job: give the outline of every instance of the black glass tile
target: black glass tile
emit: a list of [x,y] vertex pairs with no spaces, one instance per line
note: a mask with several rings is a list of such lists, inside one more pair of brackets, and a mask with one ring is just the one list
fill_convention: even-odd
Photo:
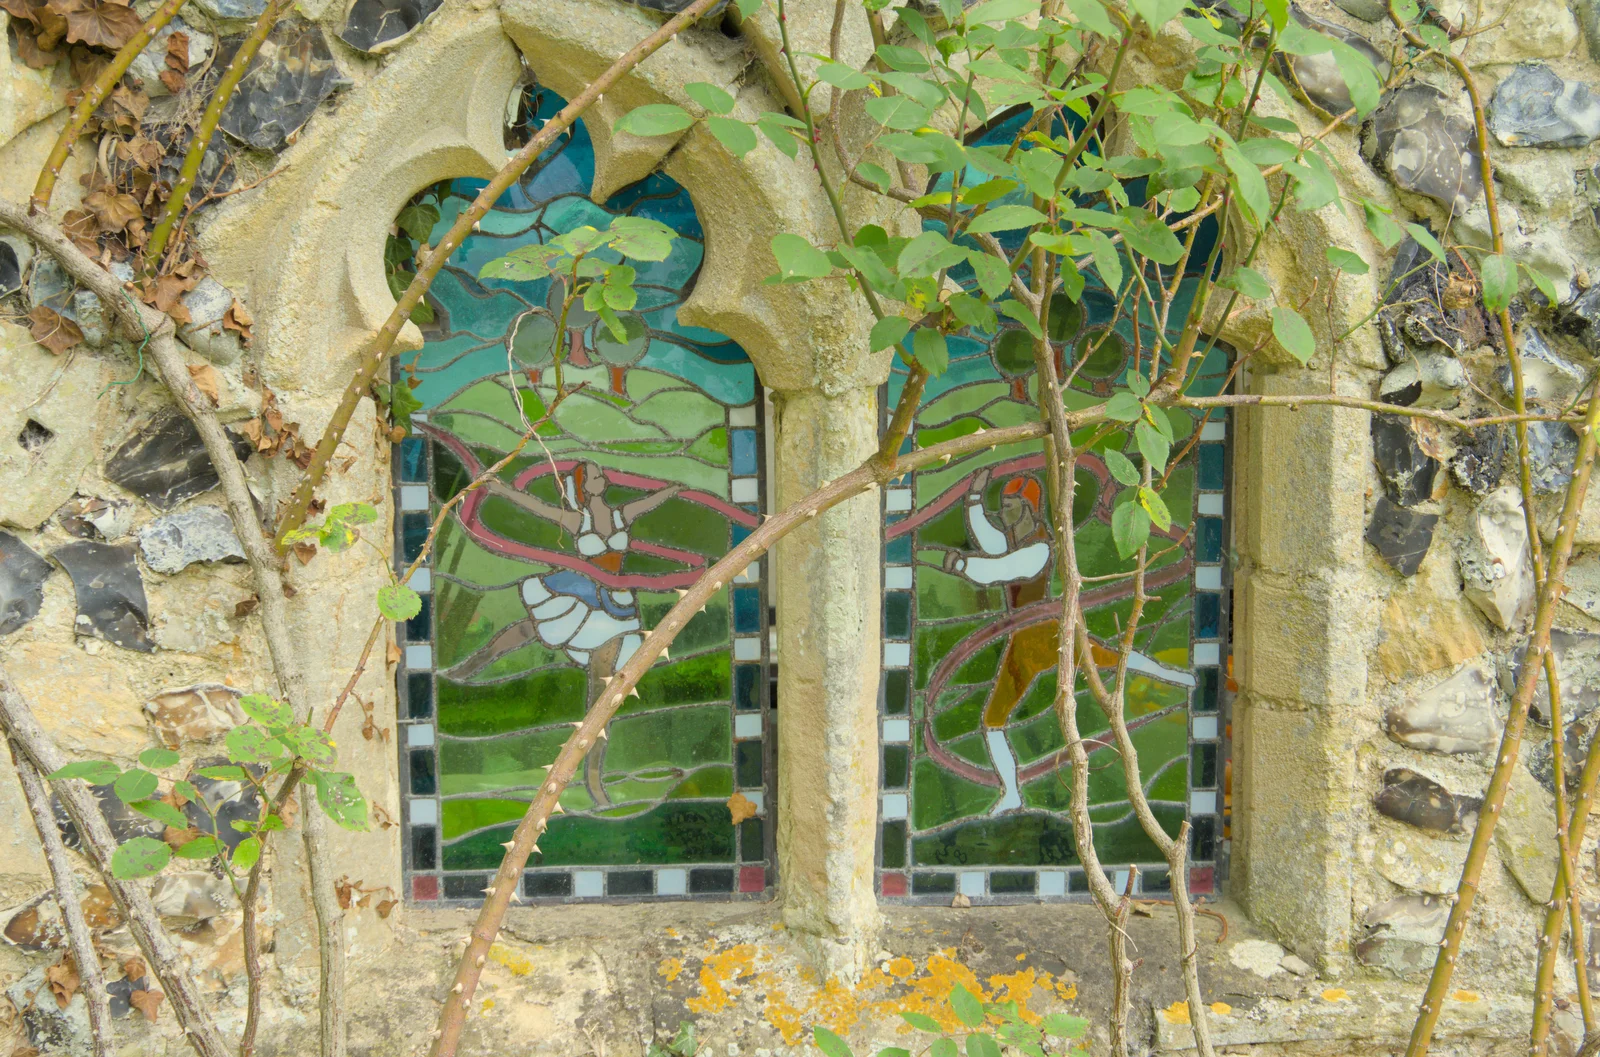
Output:
[[689,893],[696,894],[731,893],[734,889],[735,875],[733,869],[721,868],[692,869],[689,874]]
[[763,783],[763,745],[761,741],[742,741],[735,743],[735,759],[737,783],[740,788],[758,787]]
[[888,591],[884,597],[884,626],[883,633],[886,638],[900,640],[909,639],[911,627],[911,593],[906,591]]
[[1210,861],[1215,858],[1217,824],[1215,815],[1204,815],[1191,818],[1191,859],[1196,862]]
[[412,436],[403,439],[398,446],[396,461],[398,480],[407,483],[420,483],[426,481],[426,440],[419,436]]
[[753,710],[760,708],[759,689],[761,670],[760,665],[734,665],[734,698],[737,709]]
[[1213,563],[1222,561],[1223,521],[1218,518],[1210,518],[1202,517],[1195,520],[1195,560],[1204,563]]
[[1214,666],[1196,669],[1197,684],[1194,707],[1196,712],[1216,712],[1218,705],[1219,669]]
[[409,563],[417,558],[428,535],[430,524],[427,514],[420,512],[402,514],[401,521],[402,553],[403,561]]
[[444,898],[449,899],[481,899],[488,884],[490,875],[482,874],[464,875],[448,874],[443,877]]
[[572,895],[572,880],[569,872],[557,872],[555,873],[527,873],[524,877],[524,894],[529,897],[566,897]]
[[1037,885],[1035,871],[998,871],[991,874],[989,881],[991,895],[1031,895],[1035,893]]
[[1141,871],[1140,888],[1142,893],[1171,892],[1170,873],[1165,867]]
[[433,716],[433,674],[424,672],[407,674],[408,716],[414,719],[429,718]]
[[436,827],[430,826],[418,826],[411,829],[411,867],[415,870],[429,870],[437,868]]
[[733,624],[735,633],[744,634],[755,634],[761,632],[761,593],[758,587],[741,587],[733,589]]
[[883,748],[883,788],[894,789],[903,788],[908,784],[909,770],[909,745],[888,745]]
[[416,615],[408,619],[405,623],[405,642],[426,642],[431,640],[431,595],[420,595],[421,607]]
[[893,564],[910,564],[912,560],[912,540],[910,532],[887,542],[885,549],[886,561]]
[[731,533],[730,537],[731,547],[736,547],[747,539],[754,532],[753,528],[734,523],[731,526]]
[[409,754],[411,794],[416,795],[431,796],[437,793],[437,779],[434,758],[434,751],[430,748],[411,750]]
[[1072,894],[1081,893],[1088,893],[1089,889],[1086,874],[1080,870],[1074,870],[1068,872],[1067,887],[1068,892]]
[[739,828],[740,840],[740,862],[759,862],[765,859],[764,822],[761,818],[750,818],[741,823]]
[[1214,639],[1220,634],[1220,594],[1213,592],[1197,592],[1194,597],[1194,634],[1197,639]]
[[607,874],[606,885],[607,895],[616,896],[651,895],[654,891],[654,879],[651,871],[620,871]]
[[1199,460],[1197,478],[1197,487],[1202,490],[1221,491],[1225,482],[1225,454],[1224,445],[1219,442],[1199,445]]
[[903,714],[909,710],[910,673],[907,669],[889,670],[885,675],[885,711],[889,714]]
[[900,869],[906,866],[906,845],[907,825],[904,820],[884,822],[882,828],[882,868],[887,869]]
[[1213,744],[1195,744],[1192,749],[1191,775],[1193,788],[1209,788],[1216,786],[1217,772],[1217,746]]
[[955,875],[947,873],[923,873],[919,872],[912,875],[912,891],[913,895],[936,894],[953,894],[955,890]]

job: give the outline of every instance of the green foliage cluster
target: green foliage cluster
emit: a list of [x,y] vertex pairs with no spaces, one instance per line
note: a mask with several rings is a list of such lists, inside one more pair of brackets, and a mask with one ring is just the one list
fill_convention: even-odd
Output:
[[[881,1048],[874,1057],[957,1057],[964,1051],[967,1057],[1000,1057],[1004,1051],[1031,1057],[1049,1057],[1049,1039],[1080,1040],[1087,1033],[1088,1021],[1081,1017],[1065,1014],[1047,1015],[1036,1025],[1024,1020],[1017,1002],[985,1003],[959,983],[953,988],[948,1000],[956,1019],[965,1030],[953,1033],[946,1032],[937,1019],[922,1013],[904,1012],[900,1016],[910,1027],[933,1037],[913,1050],[905,1047]],[[829,1029],[817,1025],[813,1030],[814,1041],[825,1057],[855,1057],[854,1052],[845,1040]]]

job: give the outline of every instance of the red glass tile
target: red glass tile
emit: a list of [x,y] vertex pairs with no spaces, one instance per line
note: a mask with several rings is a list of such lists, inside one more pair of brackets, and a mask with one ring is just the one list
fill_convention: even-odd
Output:
[[1215,887],[1214,872],[1214,867],[1197,867],[1190,870],[1189,877],[1189,890],[1191,895],[1212,893]]
[[897,873],[882,873],[880,877],[880,885],[881,895],[888,897],[895,897],[907,895],[908,885],[906,875]]
[[412,898],[419,901],[431,901],[439,899],[439,879],[434,876],[414,876],[412,884]]
[[744,893],[758,893],[764,891],[766,884],[766,871],[764,866],[745,866],[740,868],[739,879],[739,892]]

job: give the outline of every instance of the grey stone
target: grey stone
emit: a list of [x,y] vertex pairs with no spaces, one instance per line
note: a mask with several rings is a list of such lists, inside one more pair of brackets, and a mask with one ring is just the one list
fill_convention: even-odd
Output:
[[[114,452],[105,464],[105,475],[112,482],[134,493],[161,510],[168,510],[185,500],[217,486],[219,480],[196,429],[187,418],[177,412],[166,412],[159,415]],[[233,437],[235,450],[242,461],[251,453],[252,446],[245,438]]]
[[1477,495],[1485,495],[1498,487],[1503,476],[1506,456],[1511,448],[1511,434],[1503,425],[1486,425],[1473,430],[1468,441],[1458,441],[1456,453],[1451,460],[1451,472],[1458,484]]
[[1600,137],[1600,99],[1585,83],[1565,80],[1543,63],[1524,63],[1516,67],[1497,87],[1489,104],[1488,127],[1503,146],[1560,147],[1581,147]]
[[[338,70],[320,26],[295,19],[277,23],[224,111],[220,126],[229,136],[257,150],[280,151],[313,114],[322,101],[349,83]],[[229,55],[238,48],[238,41],[228,41],[223,48]]]
[[1513,774],[1494,833],[1496,847],[1500,858],[1529,899],[1536,904],[1543,904],[1551,898],[1556,877],[1558,858],[1554,801],[1552,795],[1541,787],[1519,766]]
[[189,346],[216,364],[231,364],[242,354],[243,346],[239,334],[224,327],[223,319],[235,299],[233,292],[211,277],[206,275],[194,288],[182,297],[181,302],[190,314],[191,321],[180,328],[180,334]]
[[[89,787],[115,839],[120,844],[141,836],[161,840],[165,830],[165,824],[134,812],[115,793],[113,783]],[[58,797],[52,795],[53,815],[66,847],[76,850],[82,849],[81,837]]]
[[199,506],[159,517],[141,527],[138,533],[139,545],[147,565],[157,573],[175,574],[193,563],[244,559],[242,547],[233,529],[231,518],[223,509],[213,506]]
[[1600,620],[1600,554],[1589,554],[1575,559],[1569,564],[1564,583],[1565,589],[1561,600],[1596,620]]
[[[192,825],[202,833],[214,835],[231,850],[250,835],[237,829],[231,824],[236,821],[255,822],[260,816],[260,804],[253,787],[241,781],[208,778],[198,773],[201,769],[230,764],[225,756],[197,760],[189,777],[202,799],[185,805],[184,810]],[[260,768],[250,765],[259,778],[262,772]]]
[[77,615],[74,627],[77,634],[101,638],[121,647],[139,652],[153,652],[155,647],[148,635],[148,605],[132,544],[116,545],[78,540],[56,549],[51,556],[66,569],[74,584],[77,601]]
[[39,1051],[73,1057],[88,1057],[93,1051],[86,999],[81,993],[74,995],[65,1009],[61,1008],[47,984],[45,967],[41,966],[25,974],[6,990],[6,995],[18,1012],[30,1045]]
[[1410,82],[1389,92],[1369,119],[1363,134],[1363,153],[1400,188],[1431,197],[1456,213],[1464,213],[1483,193],[1474,125],[1444,93],[1420,82]]
[[[1308,55],[1293,55],[1280,51],[1276,56],[1279,71],[1291,85],[1297,89],[1308,104],[1330,117],[1337,117],[1352,108],[1352,99],[1335,57],[1331,51]],[[1311,16],[1295,5],[1291,8],[1294,16],[1301,25],[1324,36],[1343,42],[1358,51],[1372,63],[1380,80],[1388,76],[1389,64],[1382,54],[1363,36],[1336,24]]]
[[213,741],[224,736],[232,728],[245,722],[245,717],[239,705],[240,691],[221,684],[202,684],[189,687],[162,691],[148,701],[144,708],[158,737],[167,748],[176,749],[193,743]]
[[54,568],[18,538],[7,532],[0,532],[0,635],[10,634],[24,625],[39,613],[43,599],[43,583]]
[[130,73],[141,80],[146,94],[153,98],[165,97],[171,94],[159,77],[166,69],[166,56],[172,34],[180,31],[188,37],[187,60],[189,69],[193,70],[202,65],[213,49],[215,42],[212,36],[188,24],[181,18],[175,18],[153,36],[149,44],[133,61],[129,68]]
[[[1524,328],[1519,339],[1519,349],[1521,354],[1524,395],[1526,399],[1552,401],[1563,405],[1571,402],[1579,393],[1585,381],[1585,374],[1581,369],[1551,349],[1537,329],[1529,326]],[[1509,395],[1514,395],[1512,369],[1508,362],[1497,368],[1497,379],[1502,389]]]
[[21,289],[21,263],[15,248],[9,240],[0,240],[0,297],[16,292]]
[[128,1016],[133,1012],[132,997],[134,993],[152,989],[147,975],[136,979],[124,978],[107,984],[106,989],[109,996],[110,1011],[113,1018],[122,1018]]
[[[1600,635],[1554,629],[1550,636],[1550,648],[1560,685],[1564,723],[1586,717],[1600,706]],[[1502,688],[1508,696],[1514,695],[1516,685],[1521,676],[1527,648],[1525,643],[1515,649],[1501,671]],[[1547,727],[1550,723],[1551,715],[1547,682],[1542,678],[1538,681],[1530,708],[1530,717]]]
[[1427,690],[1421,691],[1389,709],[1386,715],[1386,729],[1390,738],[1411,748],[1451,755],[1492,752],[1498,743],[1499,731],[1494,707],[1496,684],[1489,674],[1477,666],[1466,668]]
[[1363,964],[1402,976],[1432,969],[1449,915],[1450,905],[1445,899],[1426,895],[1405,895],[1368,909],[1362,923],[1364,931],[1355,944],[1356,958]]
[[1421,513],[1397,506],[1385,496],[1380,496],[1375,506],[1373,516],[1364,538],[1375,547],[1386,562],[1403,576],[1411,576],[1417,572],[1430,547],[1438,515]]
[[1466,386],[1466,372],[1460,361],[1438,352],[1423,352],[1411,356],[1388,373],[1379,384],[1380,399],[1393,405],[1452,409],[1460,405],[1460,391]]
[[1316,975],[1313,967],[1297,956],[1291,953],[1284,956],[1280,963],[1282,968],[1294,975],[1302,977],[1308,977]]
[[[180,926],[189,926],[207,921],[226,912],[233,905],[228,882],[204,870],[180,873],[166,873],[157,877],[151,890],[151,901],[161,918]],[[239,834],[241,840],[247,835]]]
[[[1564,780],[1568,793],[1575,795],[1578,789],[1585,759],[1600,721],[1600,716],[1592,711],[1585,716],[1568,721],[1564,713],[1562,739]],[[1554,751],[1555,737],[1553,731],[1550,739],[1535,742],[1525,753],[1528,772],[1552,795],[1556,789],[1556,781]]]
[[1422,449],[1407,417],[1375,413],[1371,418],[1370,430],[1373,443],[1373,456],[1389,499],[1398,506],[1411,507],[1430,498],[1440,463]]
[[1508,485],[1499,488],[1484,499],[1475,510],[1459,555],[1464,594],[1496,625],[1505,629],[1519,628],[1532,614],[1535,584],[1520,490]]
[[392,49],[424,23],[439,8],[441,0],[355,0],[346,15],[345,23],[338,36],[345,43],[358,51],[377,54]]
[[56,511],[55,517],[58,525],[68,534],[81,539],[112,541],[126,534],[132,519],[132,503],[122,500],[109,500],[80,494],[75,496]]
[[1536,494],[1549,494],[1563,490],[1571,480],[1577,452],[1578,438],[1572,427],[1565,422],[1529,422],[1527,430],[1530,465],[1533,489]]
[[1385,879],[1407,891],[1431,894],[1447,894],[1457,887],[1469,846],[1468,842],[1457,836],[1437,834],[1410,827],[1402,828],[1380,824],[1374,828],[1373,868]]
[[1440,833],[1459,834],[1475,821],[1481,802],[1481,798],[1452,793],[1435,780],[1407,768],[1392,768],[1385,772],[1382,787],[1373,802],[1381,814],[1424,830]]
[[265,7],[266,0],[194,0],[197,6],[214,18],[225,20],[233,20],[254,19],[260,15]]
[[1582,338],[1590,352],[1600,351],[1600,285],[1595,285],[1583,292],[1562,310],[1560,322],[1565,330]]

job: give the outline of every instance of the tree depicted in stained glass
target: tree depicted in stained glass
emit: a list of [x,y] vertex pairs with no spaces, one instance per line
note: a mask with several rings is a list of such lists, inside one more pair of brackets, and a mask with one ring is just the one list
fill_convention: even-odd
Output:
[[[435,511],[532,433],[531,443],[482,487],[471,490],[440,528],[426,566],[427,605],[405,626],[402,712],[411,894],[418,899],[476,899],[546,771],[578,720],[686,587],[758,524],[762,499],[761,391],[747,354],[724,335],[679,323],[677,313],[694,288],[705,248],[688,192],[664,175],[654,174],[598,205],[590,200],[594,152],[581,122],[552,146],[501,199],[441,271],[416,318],[428,339],[419,354],[401,359],[392,386],[411,395],[413,433],[397,449],[397,561],[407,563],[418,554]],[[767,612],[761,562],[716,595],[639,684],[566,790],[524,878],[528,897],[720,896],[767,891],[769,883],[765,805]],[[629,258],[625,239],[608,259],[631,270],[636,299],[627,310],[590,311],[556,278],[486,277],[485,266],[519,252],[536,256],[566,237],[601,240],[640,219],[671,229],[670,251]],[[426,190],[403,211],[387,257],[394,283],[407,282],[406,263],[419,244],[436,241],[484,184],[456,179]],[[563,100],[534,86],[521,111],[536,126],[561,109]]]
[[[1042,442],[996,446],[909,474],[885,489],[884,653],[880,892],[889,897],[1039,898],[1084,891],[1068,810],[1070,785],[1056,697],[1063,592],[1044,487]],[[1208,891],[1218,838],[1220,725],[1217,710],[1224,637],[1222,604],[1224,417],[1173,410],[1156,426],[1172,450],[1159,491],[1166,508],[1153,512],[1145,601],[1129,661],[1126,712],[1145,794],[1168,833],[1190,819],[1197,891]],[[1120,636],[1133,608],[1135,559],[1116,546],[1120,480],[1142,463],[1133,423],[1112,422],[1078,432],[1073,525],[1091,653],[1108,681],[1114,678]],[[1023,326],[1003,318],[948,339],[949,367],[927,383],[908,443],[922,448],[960,435],[1038,420],[1033,338]],[[1130,273],[1117,291],[1105,287],[1096,268],[1073,299],[1059,292],[1052,301],[1050,337],[1069,410],[1099,403],[1167,361],[1157,324]],[[1100,859],[1109,866],[1146,865],[1145,891],[1164,887],[1165,862],[1134,818],[1110,726],[1081,677],[1072,698],[1089,754],[1090,812]],[[1205,224],[1182,273],[1152,267],[1143,282],[1178,284],[1171,314],[1175,334],[1215,242],[1214,228]],[[1225,348],[1206,349],[1193,395],[1221,392],[1229,366]],[[1026,113],[992,125],[978,142],[1010,145],[1023,134]],[[894,407],[907,375],[897,362],[881,403]],[[988,207],[1033,202],[1021,187]],[[998,236],[1010,254],[1021,250],[1020,231]],[[1117,186],[1137,204],[1143,180]],[[965,285],[976,281],[965,264],[950,274]],[[969,169],[963,184],[974,186],[989,178]],[[934,196],[951,185],[947,174],[930,191]]]

